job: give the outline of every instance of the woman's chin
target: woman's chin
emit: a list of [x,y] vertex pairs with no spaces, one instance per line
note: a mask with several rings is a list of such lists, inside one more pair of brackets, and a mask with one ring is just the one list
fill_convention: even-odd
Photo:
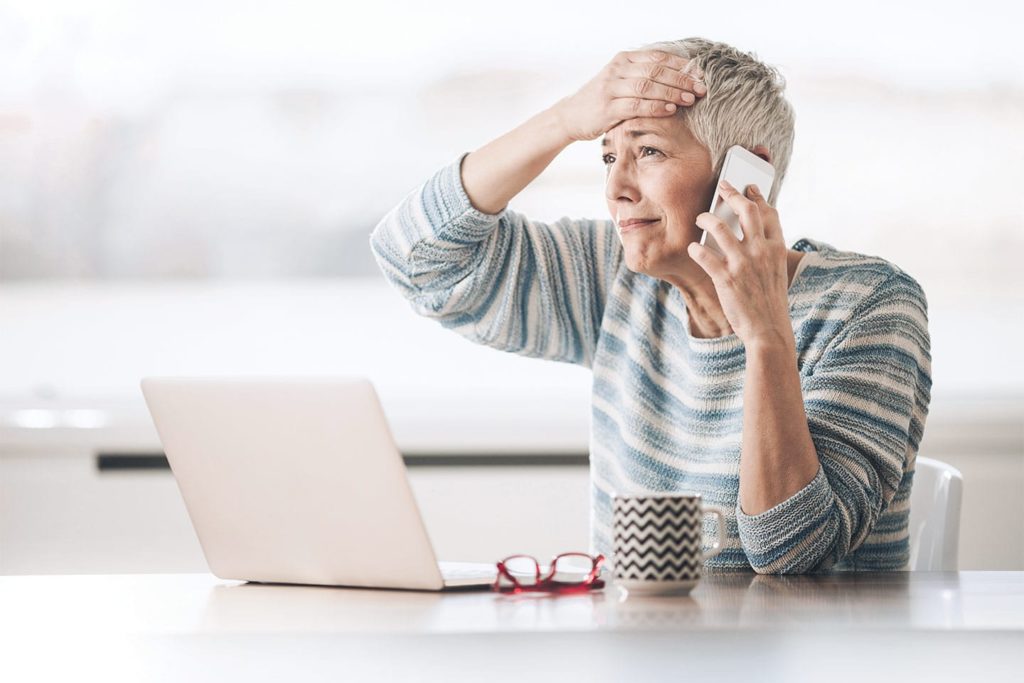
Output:
[[631,272],[644,274],[653,275],[655,264],[648,258],[643,255],[631,250],[627,249],[624,258],[626,266]]
[[680,248],[666,231],[654,230],[647,232],[642,228],[619,235],[623,249],[625,266],[632,272],[645,274],[659,278],[659,273],[674,272],[676,266],[681,262],[690,260],[685,247]]
[[659,279],[664,279],[668,276],[686,273],[692,270],[701,270],[699,266],[693,262],[686,251],[669,253],[660,252],[656,253],[645,253],[639,250],[631,249],[627,247],[624,251],[623,259],[627,268],[632,272],[646,275]]

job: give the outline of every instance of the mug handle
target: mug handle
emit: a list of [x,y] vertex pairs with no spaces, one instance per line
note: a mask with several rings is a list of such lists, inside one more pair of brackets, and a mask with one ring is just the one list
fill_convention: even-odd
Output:
[[724,512],[721,508],[707,507],[703,507],[702,510],[705,514],[710,513],[718,516],[717,533],[717,540],[710,550],[703,555],[703,559],[706,560],[715,557],[723,550],[726,539],[725,533],[726,521],[726,517]]

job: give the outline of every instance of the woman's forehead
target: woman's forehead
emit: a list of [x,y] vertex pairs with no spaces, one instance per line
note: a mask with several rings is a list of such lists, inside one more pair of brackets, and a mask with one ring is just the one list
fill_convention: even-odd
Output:
[[625,120],[608,131],[602,141],[602,147],[622,141],[639,140],[645,137],[657,137],[681,144],[695,143],[696,141],[681,118],[675,117],[667,117],[653,118],[642,117]]

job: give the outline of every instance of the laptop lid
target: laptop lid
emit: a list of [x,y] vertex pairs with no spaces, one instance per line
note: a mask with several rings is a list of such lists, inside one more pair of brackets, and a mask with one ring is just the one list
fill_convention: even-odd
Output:
[[432,590],[441,590],[445,584],[406,474],[404,462],[394,442],[376,392],[367,378],[144,378],[141,388],[211,571],[220,578],[252,581]]

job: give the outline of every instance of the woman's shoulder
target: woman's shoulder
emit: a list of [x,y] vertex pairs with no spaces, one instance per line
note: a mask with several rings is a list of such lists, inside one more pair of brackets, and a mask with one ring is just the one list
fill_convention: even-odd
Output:
[[793,244],[792,249],[804,252],[808,262],[800,269],[804,290],[817,295],[844,308],[856,307],[860,304],[881,299],[890,300],[894,298],[909,299],[926,309],[925,293],[916,279],[894,263],[882,257],[838,249],[829,243],[805,237]]

